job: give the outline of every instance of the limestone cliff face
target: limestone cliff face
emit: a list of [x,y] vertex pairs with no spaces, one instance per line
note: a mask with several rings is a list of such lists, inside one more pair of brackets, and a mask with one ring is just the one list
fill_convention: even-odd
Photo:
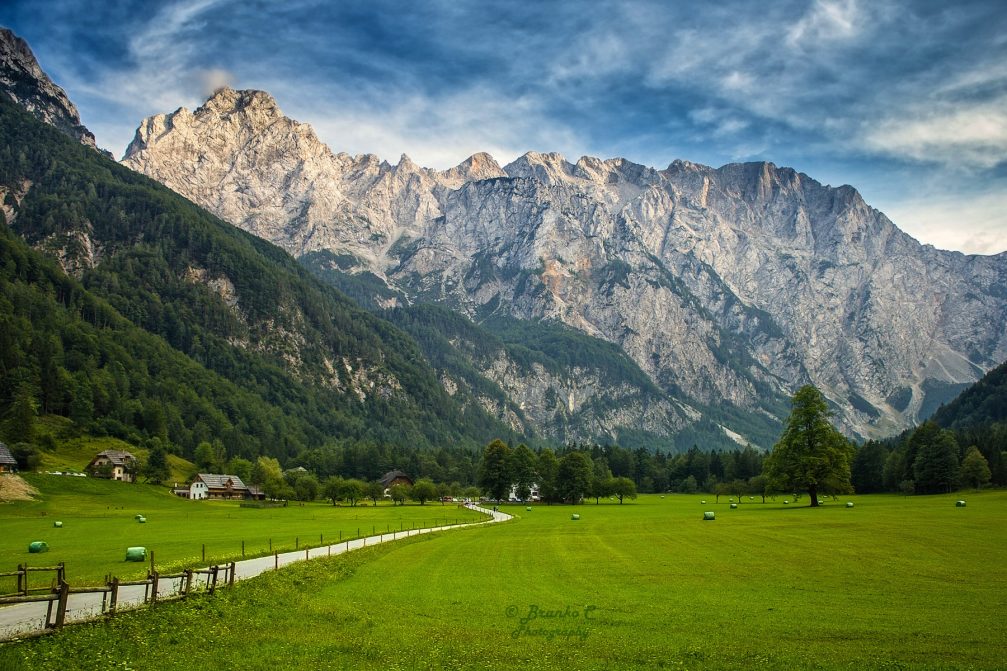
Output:
[[[555,154],[529,153],[502,168],[487,154],[478,154],[446,172],[422,168],[403,156],[395,166],[369,155],[333,154],[307,126],[284,117],[268,93],[222,89],[194,113],[183,109],[143,121],[123,161],[235,224],[283,247],[296,256],[327,249],[348,259],[355,272],[370,271],[414,300],[441,302],[479,321],[496,315],[560,321],[585,333],[619,345],[666,395],[668,405],[662,420],[647,423],[639,407],[630,423],[673,433],[711,408],[730,408],[751,417],[778,418],[786,413],[785,398],[800,385],[812,381],[835,403],[842,429],[863,436],[888,435],[910,424],[962,384],[973,382],[1007,355],[1007,256],[968,256],[922,246],[865,203],[853,188],[824,186],[805,175],[767,163],[733,164],[717,169],[677,160],[662,171],[618,159],[582,158],[574,164]],[[509,386],[508,395],[540,410],[546,402],[545,386],[529,376]],[[483,372],[503,384],[508,375],[490,366]],[[727,427],[745,436],[744,427]]]
[[0,90],[6,93],[19,105],[43,121],[55,127],[84,144],[96,149],[95,136],[81,123],[78,111],[62,89],[53,82],[40,67],[27,43],[7,28],[0,28]]

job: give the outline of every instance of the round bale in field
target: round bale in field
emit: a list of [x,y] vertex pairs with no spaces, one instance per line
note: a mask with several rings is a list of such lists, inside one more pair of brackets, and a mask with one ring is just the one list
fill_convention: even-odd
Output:
[[966,507],[966,501],[962,500],[958,500],[957,502],[956,500],[956,507]]
[[846,505],[847,508],[853,508],[854,506],[853,502],[847,502]]
[[736,503],[731,503],[730,506],[731,509],[736,509],[738,506],[738,504]]
[[145,516],[142,514],[136,514],[134,517],[135,520],[140,520],[140,519]]
[[49,551],[49,547],[46,541],[34,541],[29,544],[28,549],[28,553],[40,553]]
[[142,562],[146,560],[146,548],[141,546],[135,546],[133,547],[128,547],[126,553],[125,561],[134,562]]
[[142,516],[137,519],[138,523],[140,523],[142,524],[146,522],[146,518]]
[[526,511],[532,511],[532,507],[530,506],[526,506]]
[[53,523],[54,528],[62,528],[63,524],[62,521],[54,521],[54,525]]
[[580,515],[578,514],[572,514],[571,516],[571,520],[576,521],[580,519]]
[[716,520],[715,519],[715,513],[712,511],[706,511],[708,512],[704,512],[703,520],[708,521]]
[[784,500],[783,502],[785,505],[789,504],[789,500]]
[[702,500],[701,503],[701,504],[705,505],[707,503],[706,500]]

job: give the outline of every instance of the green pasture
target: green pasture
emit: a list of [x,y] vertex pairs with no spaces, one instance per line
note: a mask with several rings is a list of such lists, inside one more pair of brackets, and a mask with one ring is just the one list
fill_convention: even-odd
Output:
[[[853,496],[854,509],[834,501],[817,510],[793,502],[743,503],[733,511],[727,502],[700,504],[701,496],[645,496],[623,505],[504,507],[520,518],[508,523],[420,537],[287,568],[209,597],[122,616],[103,624],[72,627],[55,636],[0,649],[0,658],[16,669],[114,668],[172,670],[212,664],[219,668],[418,669],[1003,669],[1005,637],[1002,616],[1007,606],[1007,514],[1007,491],[965,495],[968,507],[955,508],[956,495],[927,497]],[[716,512],[715,522],[701,521],[706,510]]]
[[[335,507],[328,503],[291,504],[280,508],[242,508],[237,501],[191,501],[174,496],[166,488],[97,479],[27,473],[24,478],[41,492],[37,501],[0,504],[0,572],[11,571],[24,562],[31,566],[48,566],[64,560],[70,585],[100,584],[107,574],[126,578],[144,575],[148,565],[124,562],[127,546],[144,546],[154,553],[157,568],[163,572],[204,564],[203,545],[206,564],[241,558],[243,540],[246,556],[303,548],[377,532],[474,520],[483,517],[455,504],[428,503],[424,506],[363,505]],[[37,540],[48,542],[49,553],[28,554],[28,544]],[[0,578],[0,592],[13,592],[13,578]],[[147,521],[140,525],[134,516],[143,514]],[[62,528],[54,528],[54,521],[62,521]]]

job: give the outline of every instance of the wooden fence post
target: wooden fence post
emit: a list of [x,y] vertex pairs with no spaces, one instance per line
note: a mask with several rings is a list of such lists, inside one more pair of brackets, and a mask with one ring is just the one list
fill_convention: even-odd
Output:
[[113,576],[110,587],[111,588],[110,597],[109,614],[112,615],[116,613],[119,584],[119,578]]
[[278,552],[274,554],[274,560],[275,564],[274,566],[274,570],[278,570],[279,566],[278,563]]
[[193,577],[193,573],[192,569],[185,569],[184,573],[183,584],[183,596],[188,596],[191,590],[192,581]]
[[28,593],[27,582],[27,564],[18,564],[18,569],[17,583],[18,581],[17,589],[18,593],[26,597]]
[[213,594],[216,586],[219,567],[216,565],[210,567],[210,579],[209,594]]
[[69,594],[69,584],[65,582],[61,582],[59,589],[59,599],[56,616],[55,627],[56,629],[60,629],[64,624],[68,598]]
[[156,604],[158,596],[159,578],[158,574],[155,570],[150,574],[149,578],[151,581],[152,590],[151,591],[151,605]]
[[235,578],[236,562],[232,561],[230,567],[229,586],[233,586]]

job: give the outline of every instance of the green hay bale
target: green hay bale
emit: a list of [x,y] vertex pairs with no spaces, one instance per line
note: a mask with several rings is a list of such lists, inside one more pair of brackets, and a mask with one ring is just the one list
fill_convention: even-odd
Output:
[[847,502],[846,505],[847,508],[853,508],[854,506],[853,502]]
[[704,512],[703,520],[706,521],[710,521],[715,520],[715,513],[712,511],[706,511],[708,512]]
[[40,553],[49,551],[49,547],[46,541],[34,541],[29,544],[28,549],[28,553]]
[[701,503],[701,504],[705,505],[707,503],[706,500],[702,500]]
[[790,504],[789,503],[789,500],[785,500],[782,502],[786,505]]
[[731,509],[736,509],[738,506],[739,505],[735,503],[731,503],[730,506]]
[[532,511],[532,507],[530,506],[526,506],[526,511]]
[[576,521],[580,519],[580,515],[578,514],[572,514],[571,516],[571,520]]
[[955,507],[966,507],[966,501],[962,500],[958,500],[955,505],[957,506]]
[[125,561],[134,562],[142,562],[146,560],[146,547],[136,546],[134,547],[128,547],[126,553]]
[[146,518],[142,516],[138,518],[137,519],[138,523],[140,523],[142,524],[146,523]]
[[139,520],[145,516],[141,514],[136,514],[134,517],[135,520]]
[[750,501],[751,500],[754,500],[754,496],[749,496]]
[[53,523],[54,528],[61,528],[64,526],[63,525],[62,521],[54,521],[54,525]]

